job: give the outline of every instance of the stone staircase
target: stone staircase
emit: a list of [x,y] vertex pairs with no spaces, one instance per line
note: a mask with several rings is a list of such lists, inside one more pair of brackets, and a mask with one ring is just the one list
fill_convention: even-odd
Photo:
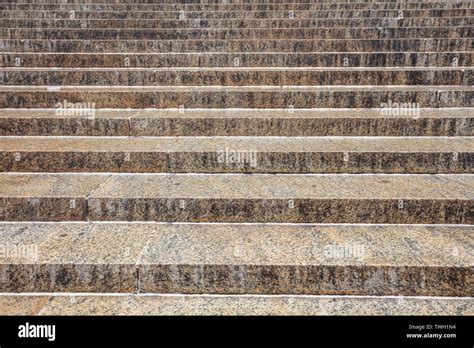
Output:
[[184,314],[391,315],[474,314],[474,176],[473,1],[464,0],[112,0],[0,0],[0,314]]

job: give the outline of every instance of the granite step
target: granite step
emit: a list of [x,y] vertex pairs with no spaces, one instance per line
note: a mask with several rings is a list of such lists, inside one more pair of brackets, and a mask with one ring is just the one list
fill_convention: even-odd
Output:
[[79,103],[82,108],[130,108],[134,109],[155,108],[287,108],[381,108],[390,103],[403,103],[413,110],[423,107],[435,108],[450,107],[472,107],[474,102],[474,87],[467,86],[354,86],[345,86],[182,86],[0,86],[0,108],[62,108],[64,103]]
[[365,68],[344,67],[338,68],[302,67],[232,67],[216,68],[212,67],[204,68],[129,68],[38,68],[15,67],[0,69],[0,82],[6,86],[30,85],[34,86],[155,86],[289,86],[371,85],[375,86],[386,85],[445,85],[468,86],[474,85],[474,68],[466,67],[429,67],[409,68],[403,67]]
[[376,39],[371,40],[361,39],[349,40],[345,39],[327,40],[247,40],[119,40],[72,40],[0,39],[0,49],[6,51],[17,51],[21,53],[32,52],[36,53],[43,52],[67,52],[82,53],[87,52],[104,53],[180,53],[185,52],[198,53],[209,53],[218,52],[229,53],[256,52],[267,53],[280,52],[293,53],[298,52],[319,54],[325,52],[416,52],[420,51],[449,52],[453,53],[458,52],[472,51],[474,44],[474,38],[460,38],[456,39],[448,38],[403,39]]
[[56,293],[48,294],[28,293],[4,294],[0,295],[0,311],[4,315],[74,315],[78,316],[85,315],[89,316],[104,315],[183,315],[187,316],[220,315],[243,315],[247,316],[264,315],[281,315],[318,316],[335,315],[339,316],[354,315],[374,316],[435,315],[451,315],[455,316],[466,315],[474,315],[472,298],[460,297],[381,296],[327,295],[223,295],[142,294],[110,293],[93,294],[75,293]]
[[152,221],[175,222],[230,222],[247,223],[252,222],[323,223],[441,224],[472,224],[474,176],[467,174],[432,175],[336,174],[153,174],[91,174],[1,173],[0,180],[1,221]]
[[150,19],[67,19],[10,18],[0,19],[0,28],[115,28],[119,29],[132,28],[171,28],[175,29],[182,28],[266,28],[270,29],[277,28],[303,28],[354,27],[443,27],[468,26],[474,23],[474,17],[429,17],[425,18],[415,17],[403,18],[405,19],[391,18],[347,18],[325,19],[244,19],[212,19],[208,20],[194,19],[189,20],[171,19],[156,20]]
[[223,40],[236,39],[240,40],[249,39],[259,40],[264,39],[316,39],[320,40],[343,39],[358,39],[362,37],[366,39],[427,38],[474,38],[474,28],[470,26],[456,27],[426,27],[394,28],[387,27],[371,28],[275,28],[271,30],[264,28],[234,28],[230,29],[224,28],[180,28],[172,30],[168,28],[162,29],[129,29],[103,28],[99,29],[91,28],[33,28],[0,28],[0,38],[7,39],[67,39],[92,40],[108,39],[123,40],[140,38],[140,40],[193,40],[206,39]]
[[317,10],[294,10],[254,11],[154,11],[76,11],[46,10],[8,10],[0,7],[2,18],[23,18],[62,19],[176,19],[200,19],[204,20],[215,19],[263,19],[267,18],[278,19],[297,19],[334,18],[396,18],[401,17],[405,18],[418,17],[428,18],[433,17],[472,17],[474,14],[474,9],[465,8],[451,9],[453,8],[443,9],[397,10],[399,9],[387,10],[329,10],[325,11]]
[[0,109],[0,136],[7,136],[227,136],[474,136],[474,110],[467,108],[416,109],[414,114],[408,109],[398,109],[394,107],[385,109],[332,110],[324,109],[303,110],[299,109],[240,110],[230,109],[218,109],[198,110],[194,109],[138,110],[116,109],[109,110],[97,109],[92,110],[71,108],[67,104],[57,109]]
[[0,237],[10,251],[18,248],[18,254],[0,258],[1,292],[68,292],[230,294],[366,295],[377,296],[474,296],[471,285],[474,275],[473,226],[373,226],[337,225],[181,224],[115,224],[54,224],[16,223],[12,224],[0,224]]
[[474,65],[474,53],[469,51],[463,52],[329,52],[317,53],[303,52],[269,53],[245,52],[227,53],[223,52],[207,53],[112,53],[77,53],[1,52],[0,57],[0,67],[61,67],[122,68],[126,66],[137,68],[224,67],[316,67],[371,67],[375,68],[390,67],[469,67]]
[[418,173],[469,173],[474,174],[474,137],[451,137],[447,138],[431,137],[416,138],[412,137],[373,137],[367,138],[349,137],[183,137],[138,138],[134,137],[80,137],[0,137],[0,172],[82,172],[155,173],[347,173],[403,173],[407,174]]
[[[147,4],[155,4],[157,0],[112,0],[108,1],[86,0],[14,0],[14,3],[60,3],[81,4],[85,3],[98,4],[121,4],[125,3]],[[396,2],[401,4],[415,2],[420,2],[420,0],[417,1],[413,0],[293,0],[291,4],[320,3],[378,3],[389,3]],[[161,0],[160,4],[179,4],[183,5],[192,4],[219,4],[223,2],[220,0],[179,0],[175,1],[171,0]],[[288,0],[227,0],[227,4],[244,4],[259,3],[264,4],[268,3],[273,4],[284,3],[288,3]],[[423,2],[431,3],[434,2],[438,2],[441,0],[424,0]],[[0,0],[0,3],[12,3],[12,0]],[[450,0],[450,2],[456,2],[463,1],[465,0]]]
[[465,1],[412,2],[399,3],[391,2],[339,3],[292,3],[288,1],[285,3],[252,3],[241,4],[230,3],[208,4],[164,4],[160,3],[152,4],[123,3],[119,4],[113,3],[79,3],[81,4],[61,3],[1,3],[0,8],[4,10],[18,10],[27,11],[38,10],[42,11],[49,10],[70,11],[68,10],[81,11],[169,11],[184,11],[188,12],[199,11],[276,11],[280,10],[319,11],[335,11],[342,10],[346,11],[363,10],[399,10],[444,9],[469,9],[473,7],[471,2],[464,0]]

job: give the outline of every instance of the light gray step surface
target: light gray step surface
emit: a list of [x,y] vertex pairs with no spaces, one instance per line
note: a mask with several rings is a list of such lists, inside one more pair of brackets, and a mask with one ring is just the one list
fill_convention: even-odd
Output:
[[91,294],[77,293],[63,294],[58,292],[49,294],[0,294],[0,310],[3,315],[86,315],[90,316],[103,315],[180,315],[191,316],[214,315],[242,315],[246,316],[267,315],[278,315],[293,316],[298,315],[311,316],[316,315],[320,316],[333,315],[341,316],[352,315],[384,316],[425,315],[473,315],[474,299],[467,297],[415,297],[398,296],[394,297],[382,296],[279,295],[192,295],[170,294]]
[[173,173],[370,173],[452,173],[474,173],[474,137],[452,137],[448,138],[430,137],[371,137],[367,138],[351,137],[164,137],[157,138],[116,137],[0,137],[0,172],[92,172]]
[[281,222],[304,223],[409,223],[472,224],[474,183],[472,174],[450,175],[318,174],[120,174],[91,174],[1,173],[0,178],[0,193],[2,208],[0,217],[2,221],[153,221],[176,222]]
[[444,297],[411,297],[399,296],[395,297],[379,296],[340,296],[318,295],[192,295],[170,294],[87,294],[81,293],[63,294],[59,293],[45,294],[4,294],[0,295],[0,311],[5,315],[111,315],[181,315],[190,316],[213,315],[243,315],[247,316],[264,315],[285,315],[289,316],[302,315],[307,316],[320,315],[335,315],[339,316],[354,315],[383,316],[388,315],[468,315],[474,314],[472,298]]
[[241,109],[168,109],[164,110],[88,109],[81,105],[63,104],[58,109],[0,109],[0,136],[7,136],[474,136],[474,110],[469,108],[411,109],[393,103],[385,109],[352,109],[331,110],[312,109],[308,110],[290,109],[249,110]]
[[273,225],[211,224],[28,224],[0,224],[0,239],[11,249],[22,245],[21,252],[3,257],[0,262],[2,292],[72,292],[218,294],[272,294],[414,296],[454,296],[473,297],[471,284],[474,274],[472,249],[473,241],[473,226],[437,226]]

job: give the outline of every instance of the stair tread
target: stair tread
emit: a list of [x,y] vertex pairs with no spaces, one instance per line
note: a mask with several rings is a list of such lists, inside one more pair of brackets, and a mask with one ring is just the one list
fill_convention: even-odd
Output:
[[0,197],[69,197],[110,198],[184,198],[207,199],[219,198],[240,199],[376,199],[404,199],[471,200],[474,196],[474,176],[467,174],[431,175],[395,175],[372,174],[363,175],[341,174],[279,174],[275,175],[267,174],[250,175],[240,174],[86,174],[79,173],[62,174],[0,173]]
[[[184,293],[195,292],[227,293],[221,289],[227,285],[238,292],[261,293],[293,293],[304,285],[307,294],[421,294],[431,291],[439,295],[449,296],[455,293],[459,296],[472,296],[472,291],[467,284],[473,273],[472,267],[474,260],[472,253],[473,234],[471,226],[381,226],[331,225],[191,224],[115,224],[111,223],[93,224],[88,223],[64,224],[9,224],[1,223],[0,234],[8,245],[37,246],[19,258],[3,257],[0,262],[7,277],[6,286],[17,286],[8,282],[9,270],[25,275],[49,274],[45,277],[36,277],[32,283],[46,291],[52,286],[50,278],[62,270],[69,273],[71,267],[81,272],[73,272],[61,285],[53,284],[59,291],[72,290],[95,291],[102,286],[103,276],[91,278],[90,274],[109,274],[106,286],[118,288],[120,292],[155,292],[169,287]],[[316,281],[304,272],[319,269],[325,276]],[[341,267],[348,267],[345,274],[335,282],[331,275]],[[268,273],[280,272],[278,282],[267,279]],[[283,269],[295,269],[295,275],[288,277]],[[419,277],[423,277],[424,285],[416,287],[420,281]],[[190,279],[185,276],[190,273],[195,275]],[[438,273],[445,278],[433,277]],[[40,268],[34,265],[49,265]]]
[[[189,109],[187,108],[183,110],[171,109],[97,109],[94,116],[96,118],[132,118],[136,119],[147,118],[153,119],[168,118],[262,118],[320,118],[324,119],[337,118],[354,118],[358,119],[373,118],[390,118],[413,119],[413,115],[402,114],[398,115],[383,115],[379,109],[295,109],[291,110],[285,109],[260,109],[256,110],[240,109]],[[87,118],[87,116],[70,113],[58,114],[56,109],[0,109],[0,118],[75,118]],[[419,118],[432,118],[436,119],[443,118],[474,118],[474,108],[420,108]]]
[[108,93],[117,92],[124,92],[128,93],[139,92],[191,92],[195,91],[212,92],[249,92],[282,91],[313,92],[335,92],[382,91],[474,91],[474,86],[454,85],[431,86],[417,85],[339,85],[317,86],[297,86],[293,85],[279,86],[272,85],[252,86],[222,86],[218,85],[210,86],[184,86],[180,85],[176,86],[133,86],[125,85],[119,86],[115,85],[111,86],[96,86],[92,85],[76,86],[67,85],[55,86],[39,86],[17,85],[6,86],[0,86],[0,92],[81,92],[104,92]]
[[0,151],[17,152],[126,152],[217,152],[229,149],[236,151],[275,152],[411,152],[474,152],[474,137],[450,137],[446,138],[436,137],[328,137],[233,137],[226,136],[200,137],[97,137],[26,137],[0,137]]
[[24,294],[0,295],[0,311],[5,315],[199,315],[336,315],[340,316],[353,315],[474,315],[472,298],[408,297],[390,297],[380,296],[360,297],[354,296],[282,295],[276,296],[246,295],[220,295],[126,294],[122,296],[115,294],[86,294],[82,293],[68,294],[53,293],[55,294]]

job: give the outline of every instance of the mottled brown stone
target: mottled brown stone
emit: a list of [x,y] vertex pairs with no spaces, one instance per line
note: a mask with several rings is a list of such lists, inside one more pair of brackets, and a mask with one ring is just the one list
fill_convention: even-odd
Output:
[[267,85],[278,86],[367,85],[382,86],[391,85],[447,85],[470,86],[474,84],[474,68],[410,68],[364,68],[257,68],[226,67],[228,68],[136,68],[130,69],[126,68],[94,69],[58,69],[52,70],[48,68],[12,68],[3,73],[3,85],[33,85],[74,86],[122,86],[126,85],[133,86],[263,86]]
[[358,108],[362,107],[379,108],[390,100],[402,103],[416,103],[421,107],[470,107],[474,104],[473,92],[474,88],[469,86],[375,86],[343,86],[337,87],[329,86],[307,87],[289,86],[254,86],[250,87],[232,86],[209,86],[199,87],[191,86],[161,87],[152,86],[122,87],[63,86],[58,89],[49,89],[41,86],[3,86],[0,90],[0,107],[23,108],[52,108],[64,100],[73,103],[93,104],[98,108],[234,108]]
[[268,52],[230,53],[221,52],[207,53],[183,53],[178,55],[171,53],[155,53],[151,54],[135,53],[116,53],[112,54],[90,53],[51,53],[32,52],[28,53],[17,52],[13,53],[5,53],[0,56],[0,65],[7,67],[15,67],[17,57],[23,67],[109,67],[123,68],[127,57],[129,61],[130,67],[139,68],[182,67],[233,67],[237,65],[241,67],[343,67],[346,60],[350,67],[426,67],[433,66],[442,67],[451,66],[456,59],[459,67],[470,67],[474,53],[468,52],[347,52],[336,53],[326,52],[321,53],[315,52],[300,52],[272,53]]

